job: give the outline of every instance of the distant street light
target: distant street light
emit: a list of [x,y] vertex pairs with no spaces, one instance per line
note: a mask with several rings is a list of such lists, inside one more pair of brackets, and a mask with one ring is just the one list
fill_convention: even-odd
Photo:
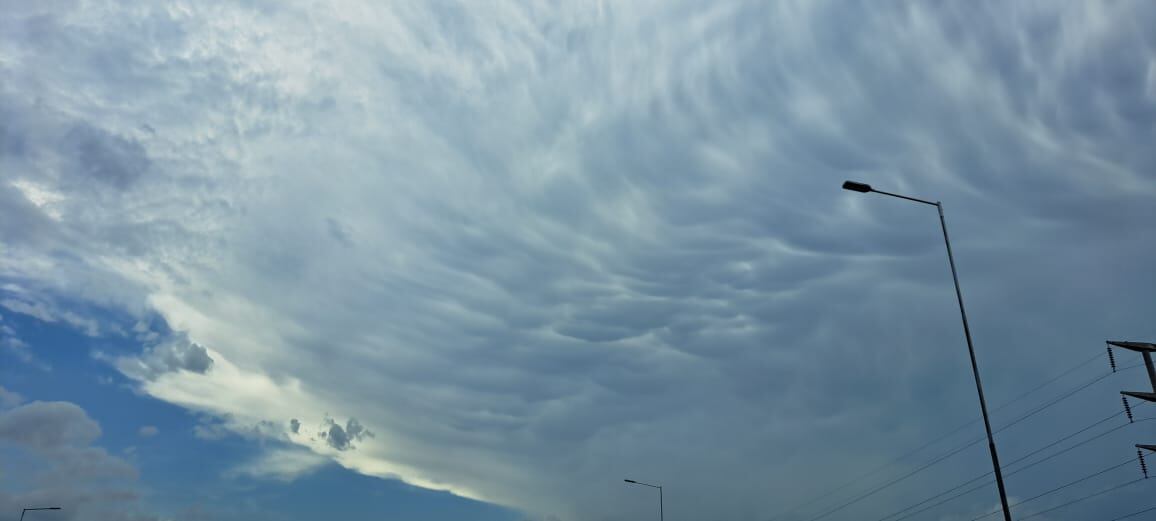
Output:
[[633,480],[629,479],[624,479],[625,482],[628,483],[650,487],[658,489],[659,495],[660,517],[660,521],[663,521],[663,487],[659,485],[654,485]]
[[37,507],[33,508],[26,508],[22,509],[22,513],[20,519],[22,521],[23,521],[24,516],[27,511],[53,510],[61,510],[61,507]]
[[939,201],[935,202],[873,189],[870,185],[851,181],[845,181],[842,186],[846,190],[864,193],[872,192],[933,206],[937,208],[954,284],[965,336],[969,352],[974,378],[986,431],[993,468],[1005,521],[1012,521],[1006,494],[1003,478],[990,423],[985,399],[977,365],[976,358],[954,261],[944,217],[943,206]]

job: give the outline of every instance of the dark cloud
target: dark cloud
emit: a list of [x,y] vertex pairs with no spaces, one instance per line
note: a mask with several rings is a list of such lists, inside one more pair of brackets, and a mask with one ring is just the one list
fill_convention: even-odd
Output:
[[290,431],[295,434],[299,433],[300,428],[301,424],[299,420],[295,419],[291,419],[289,423]]
[[138,142],[118,136],[112,135],[100,129],[85,125],[80,125],[68,131],[57,149],[75,150],[77,164],[74,171],[100,182],[109,184],[120,189],[125,189],[143,175],[149,169],[149,160],[144,149]]
[[354,442],[369,438],[373,438],[375,434],[365,429],[355,418],[350,418],[347,422],[344,428],[331,418],[326,420],[322,431],[318,434],[331,447],[340,451],[348,450],[354,448]]
[[[0,115],[6,116],[5,123],[0,124],[0,150],[5,153],[0,162],[17,171],[36,168],[50,161],[54,166],[50,176],[53,188],[68,193],[107,188],[126,190],[139,180],[151,167],[151,161],[143,145],[133,137],[121,135],[103,127],[70,118],[41,104],[30,103],[17,97],[5,96],[0,101]],[[36,32],[49,33],[57,27],[46,27]]]
[[140,379],[152,379],[163,374],[178,371],[187,371],[199,374],[204,374],[212,368],[213,361],[204,347],[180,335],[176,335],[161,343],[147,349],[144,356],[137,358],[120,358],[115,361],[116,366],[127,375]]

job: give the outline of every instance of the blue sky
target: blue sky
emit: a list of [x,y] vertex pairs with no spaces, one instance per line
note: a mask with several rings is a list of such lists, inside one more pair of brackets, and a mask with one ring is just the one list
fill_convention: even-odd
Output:
[[[97,444],[115,457],[128,462],[140,473],[133,489],[151,508],[136,513],[182,519],[318,518],[338,514],[362,517],[379,516],[402,519],[454,519],[507,520],[521,518],[509,509],[454,496],[444,492],[419,489],[395,480],[383,480],[360,475],[335,465],[326,465],[294,480],[262,480],[236,475],[238,463],[248,461],[262,452],[261,442],[237,437],[198,434],[196,428],[205,422],[184,409],[138,394],[112,367],[87,354],[139,349],[139,343],[91,338],[71,327],[62,327],[17,313],[5,313],[5,323],[31,346],[41,346],[32,371],[27,360],[13,360],[9,352],[0,375],[9,391],[45,402],[73,402],[101,425]],[[19,465],[3,478],[5,487],[20,490],[26,488]],[[88,309],[88,315],[104,324],[117,324],[120,317]]]
[[[326,512],[397,519],[622,520],[654,516],[654,494],[622,483],[624,477],[665,484],[667,519],[770,519],[793,503],[887,462],[977,417],[976,399],[933,209],[839,190],[844,179],[944,202],[989,400],[997,407],[1074,366],[1066,377],[993,413],[1002,457],[1010,462],[1121,408],[1118,390],[1147,385],[1137,368],[1111,375],[1005,430],[1020,415],[1108,372],[1102,342],[1110,338],[1156,342],[1152,229],[1156,213],[1156,8],[1148,2],[528,2],[207,1],[191,2],[0,1],[0,519],[30,503],[62,502],[57,519],[314,519]],[[1053,459],[1008,477],[1011,500],[1020,501],[1134,455],[1133,443],[1156,440],[1151,412],[1139,407],[1138,420]],[[876,519],[986,470],[987,458],[982,443],[822,519]],[[973,424],[926,451],[777,521],[809,521],[887,476],[899,476],[983,431]],[[1125,513],[1151,504],[1149,482],[1039,517],[1059,521]],[[1056,506],[1136,474],[1132,464],[1021,506],[1022,516]],[[921,514],[932,520],[968,520],[997,504],[991,486]]]

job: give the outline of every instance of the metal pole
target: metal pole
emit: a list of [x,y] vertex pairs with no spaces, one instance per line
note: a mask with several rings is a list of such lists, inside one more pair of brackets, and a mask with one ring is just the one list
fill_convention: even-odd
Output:
[[1152,388],[1152,392],[1156,393],[1156,368],[1154,365],[1151,353],[1144,351],[1142,354],[1150,381]]
[[[972,369],[983,417],[992,463],[1005,521],[1012,521],[1002,473],[993,436],[981,381],[978,370],[977,362],[969,327],[957,273],[951,248],[944,216],[943,207],[940,202],[935,202],[937,207],[950,265],[965,336],[969,352]],[[1150,377],[1152,374],[1152,366],[1149,358],[1145,358],[1149,363]],[[1154,377],[1154,385],[1156,385],[1156,377]]]
[[663,504],[663,490],[662,486],[658,486],[659,491],[660,495],[660,521],[664,521]]
[[21,518],[20,516],[20,521],[23,521],[24,516],[26,512],[28,509],[26,508],[24,509],[22,509]]

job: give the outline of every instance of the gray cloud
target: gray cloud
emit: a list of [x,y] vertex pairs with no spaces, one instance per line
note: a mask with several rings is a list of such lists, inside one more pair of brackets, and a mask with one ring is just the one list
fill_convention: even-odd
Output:
[[[336,411],[358,418],[379,435],[335,456],[359,471],[458,489],[538,514],[574,519],[638,519],[649,506],[619,483],[620,476],[652,476],[670,486],[670,508],[688,517],[757,518],[830,481],[833,472],[872,466],[974,415],[974,403],[933,211],[838,190],[847,177],[945,202],[991,401],[1015,395],[1110,337],[1152,338],[1154,148],[1154,8],[1144,2],[1017,4],[990,1],[951,5],[830,2],[562,3],[538,11],[513,4],[343,11],[305,17],[294,4],[196,7],[183,16],[161,11],[6,10],[1,33],[17,64],[0,87],[0,169],[18,174],[0,183],[1,276],[135,312],[156,311],[191,339],[117,364],[157,397],[227,420],[219,428],[247,432],[261,421],[276,422],[267,436],[285,436],[283,418]],[[982,454],[866,506],[880,515],[959,473],[983,471]],[[1069,424],[1042,420],[1000,436],[1012,456]],[[348,447],[354,425],[330,422],[316,435],[321,449]],[[1087,413],[1116,403],[1107,390],[1072,406]],[[1022,475],[1014,491],[1044,490],[1053,475]],[[989,498],[968,498],[945,515],[984,510]],[[1099,446],[1076,464],[1113,452]],[[222,356],[211,367],[198,345]]]
[[126,461],[111,455],[105,449],[92,445],[101,434],[100,426],[77,405],[67,402],[46,402],[35,401],[4,411],[0,410],[0,447],[14,458],[6,461],[5,471],[22,477],[23,487],[0,491],[0,507],[6,512],[16,512],[30,504],[49,504],[63,507],[57,519],[155,520],[159,518],[144,511],[140,504],[136,469]]
[[199,374],[203,374],[209,371],[213,365],[213,361],[204,347],[179,335],[147,349],[141,357],[121,358],[114,361],[117,368],[125,374],[137,379],[146,380],[155,378],[163,374],[178,371],[187,371]]
[[[348,450],[355,448],[353,442],[375,437],[373,433],[367,430],[354,418],[350,418],[347,422],[344,428],[329,417],[318,434],[329,446],[340,451]],[[296,433],[297,429],[292,430]]]
[[24,402],[24,397],[18,393],[6,389],[0,386],[0,409],[5,409],[12,408]]
[[289,423],[290,428],[290,432],[297,434],[300,430],[301,424],[299,420],[295,419],[291,419]]
[[85,412],[76,405],[66,402],[34,402],[6,412],[0,419],[0,439],[20,445],[43,450],[64,447],[76,447],[85,446],[93,442],[101,433],[99,426],[87,416]]
[[103,183],[107,183],[119,189],[125,189],[143,175],[149,167],[149,161],[143,148],[137,141],[109,134],[105,130],[86,125],[79,125],[69,130],[55,149],[74,150],[76,165],[68,170]]

